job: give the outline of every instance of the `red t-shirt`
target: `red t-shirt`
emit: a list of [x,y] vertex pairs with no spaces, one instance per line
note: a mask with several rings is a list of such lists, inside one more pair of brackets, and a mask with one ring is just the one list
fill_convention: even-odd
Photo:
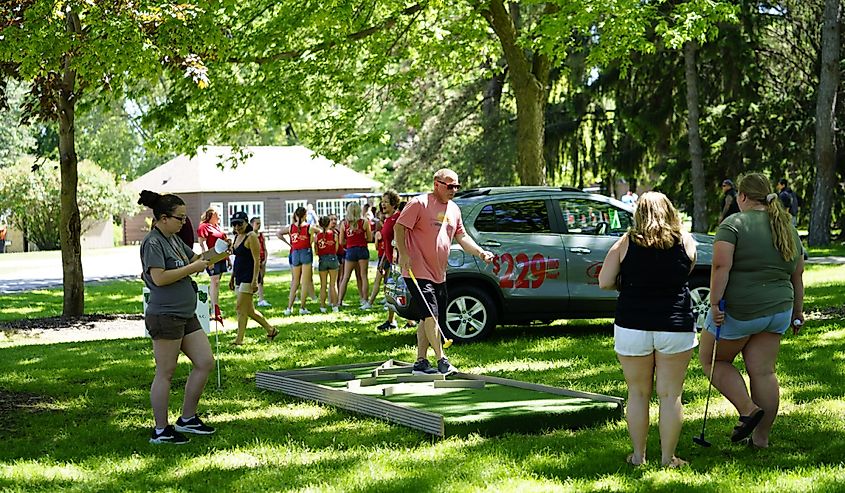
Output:
[[394,226],[399,217],[400,213],[401,212],[397,211],[385,220],[381,230],[381,234],[384,246],[384,256],[388,262],[393,262],[394,254],[394,249],[392,244],[394,237]]
[[367,246],[366,234],[363,225],[363,219],[359,219],[355,229],[350,228],[349,224],[344,220],[344,232],[346,236],[346,248],[355,247]]
[[327,230],[319,232],[315,235],[315,242],[317,246],[317,254],[320,256],[332,254],[336,254],[337,252],[338,244],[335,230]]
[[[343,259],[345,255],[346,248],[343,244],[342,246],[338,240],[337,245],[337,254],[339,259],[341,260]],[[339,239],[340,232],[335,229],[333,230]]]
[[291,249],[296,250],[310,248],[310,242],[309,225],[302,226],[292,225],[290,227]]
[[257,233],[260,249],[260,262],[264,262],[267,258],[266,245],[266,240],[262,232]]
[[[414,273],[416,278],[429,280],[435,283],[443,283],[446,279],[446,271],[449,253],[453,237],[458,234],[463,235],[464,231],[460,210],[454,202],[442,203],[431,193],[413,198],[402,211],[397,222],[406,228],[406,245]],[[403,271],[402,276],[408,276],[408,271]]]
[[197,234],[199,239],[204,241],[208,250],[212,250],[218,238],[224,240],[228,237],[225,232],[217,226],[207,222],[202,222],[197,229]]

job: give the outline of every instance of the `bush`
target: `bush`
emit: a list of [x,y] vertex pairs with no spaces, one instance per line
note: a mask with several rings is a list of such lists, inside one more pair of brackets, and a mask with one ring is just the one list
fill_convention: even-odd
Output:
[[[39,160],[37,168],[35,158],[27,157],[10,167],[0,168],[0,203],[7,212],[10,224],[24,232],[28,239],[41,250],[53,250],[60,249],[59,225],[60,221],[60,200],[61,182],[58,162]],[[78,204],[83,235],[86,231],[86,226],[113,216],[134,213],[138,208],[134,203],[132,194],[119,183],[113,174],[88,161],[81,161],[78,166]]]

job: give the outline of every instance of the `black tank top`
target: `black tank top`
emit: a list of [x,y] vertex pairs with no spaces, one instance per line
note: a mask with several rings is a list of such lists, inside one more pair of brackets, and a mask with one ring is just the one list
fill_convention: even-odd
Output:
[[253,278],[254,260],[251,251],[245,246],[246,238],[232,251],[235,257],[232,274],[237,284],[244,283],[251,283]]
[[623,328],[651,331],[694,332],[694,323],[691,298],[688,285],[688,278],[692,262],[686,252],[682,241],[667,250],[641,247],[629,240],[627,254],[620,266],[620,291],[617,303],[615,324]]

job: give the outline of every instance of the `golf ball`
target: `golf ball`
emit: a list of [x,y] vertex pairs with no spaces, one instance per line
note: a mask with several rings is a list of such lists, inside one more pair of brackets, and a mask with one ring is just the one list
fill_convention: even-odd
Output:
[[800,326],[804,323],[799,319],[795,319],[793,322],[793,325],[796,326]]

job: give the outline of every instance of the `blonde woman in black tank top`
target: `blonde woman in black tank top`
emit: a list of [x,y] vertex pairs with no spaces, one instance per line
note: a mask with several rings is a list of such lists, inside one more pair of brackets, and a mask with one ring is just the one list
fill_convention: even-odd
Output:
[[660,400],[659,422],[662,466],[673,468],[687,466],[687,462],[674,456],[683,423],[681,396],[687,368],[696,342],[691,300],[687,280],[696,259],[695,242],[689,234],[682,232],[679,213],[664,194],[656,192],[647,192],[640,196],[635,212],[634,225],[608,252],[599,275],[601,289],[615,289],[619,291],[614,332],[615,348],[628,388],[626,417],[633,450],[626,460],[631,464],[640,465],[646,462],[646,447],[649,423],[649,403],[655,386]]

